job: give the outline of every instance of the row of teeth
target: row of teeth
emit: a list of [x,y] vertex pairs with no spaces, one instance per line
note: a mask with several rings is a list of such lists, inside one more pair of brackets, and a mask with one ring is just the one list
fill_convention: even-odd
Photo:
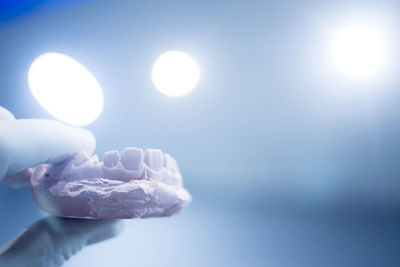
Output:
[[[117,150],[105,152],[103,158],[105,168],[114,168],[118,167],[122,165],[126,169],[131,171],[135,171],[141,169],[145,166],[156,172],[159,172],[166,169],[172,172],[179,172],[176,161],[169,154],[165,153],[158,149],[146,149],[144,152],[142,149],[133,147],[125,147],[120,154]],[[89,158],[84,152],[79,152],[75,157],[74,166],[78,167],[85,163]],[[90,158],[92,162],[97,164],[99,161],[97,155]]]

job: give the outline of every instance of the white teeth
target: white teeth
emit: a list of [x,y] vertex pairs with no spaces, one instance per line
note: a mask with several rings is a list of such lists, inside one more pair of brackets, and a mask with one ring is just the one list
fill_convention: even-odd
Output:
[[164,161],[165,159],[164,165],[166,168],[171,169],[176,169],[177,165],[177,163],[175,159],[168,154],[166,152],[165,156]]
[[163,154],[161,150],[157,149],[147,149],[144,154],[144,162],[152,169],[156,171],[160,171],[163,165]]
[[113,167],[117,165],[120,159],[120,156],[119,151],[115,150],[113,151],[109,151],[104,153],[103,159],[104,161],[104,165],[109,168]]
[[169,154],[165,153],[164,158],[164,167],[171,171],[171,172],[175,173],[179,172],[176,160],[172,157]]
[[164,154],[164,159],[163,166],[167,168],[169,167],[172,160],[172,157],[167,153]]
[[121,159],[122,163],[126,169],[132,170],[136,170],[140,167],[143,160],[143,150],[138,148],[128,147],[126,149],[125,147],[121,153]]
[[74,165],[76,166],[80,166],[81,165],[89,159],[89,158],[85,152],[83,151],[79,152],[79,153],[75,155]]
[[99,160],[98,155],[94,155],[90,158],[93,163],[99,163]]
[[168,168],[168,164],[170,160],[171,156],[167,153],[164,153],[164,159],[163,166],[166,168]]

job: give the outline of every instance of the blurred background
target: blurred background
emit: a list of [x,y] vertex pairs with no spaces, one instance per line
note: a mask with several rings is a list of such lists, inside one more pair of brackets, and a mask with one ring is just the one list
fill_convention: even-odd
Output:
[[[400,105],[400,67],[400,2],[387,0],[361,1],[244,1],[206,0],[202,1],[44,0],[0,0],[0,105],[10,110],[18,118],[54,118],[27,79],[33,61],[45,53],[60,53],[72,58],[86,68],[97,81],[104,98],[93,121],[80,124],[94,133],[97,140],[96,154],[129,146],[162,149],[177,158],[186,188],[194,195],[190,207],[175,217],[125,221],[125,231],[115,239],[88,247],[68,261],[65,266],[256,266],[400,266],[400,260]],[[155,86],[154,65],[158,57],[167,51],[183,51],[197,64],[199,74],[190,93],[178,97],[170,96]],[[44,215],[33,202],[28,188],[16,190],[0,184],[0,246]],[[90,95],[83,108],[73,99],[64,103],[72,110],[77,109],[81,115],[92,106]]]

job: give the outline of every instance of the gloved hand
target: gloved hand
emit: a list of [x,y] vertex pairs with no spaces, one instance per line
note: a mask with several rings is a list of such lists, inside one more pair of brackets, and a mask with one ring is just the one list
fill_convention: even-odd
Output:
[[21,186],[29,182],[32,172],[30,168],[42,163],[52,163],[60,161],[79,151],[83,150],[89,155],[93,153],[96,145],[94,135],[90,132],[86,130],[65,125],[56,121],[40,119],[26,119],[16,120],[10,112],[0,106],[0,181],[15,187]]
[[[0,181],[15,187],[21,186],[28,183],[32,173],[32,167],[42,163],[54,163],[62,160],[81,150],[85,151],[88,155],[92,154],[95,148],[95,138],[91,132],[81,129],[68,126],[52,120],[32,119],[16,120],[8,110],[0,107]],[[110,238],[116,235],[121,227],[121,221],[72,219],[48,217],[38,222],[22,232],[0,249],[0,266],[58,266],[84,246]]]
[[117,235],[121,231],[122,221],[112,220],[96,220],[74,219],[51,217],[52,216],[42,219],[20,233],[0,249],[0,266],[9,267],[45,267],[60,266],[73,255],[87,245],[103,241]]

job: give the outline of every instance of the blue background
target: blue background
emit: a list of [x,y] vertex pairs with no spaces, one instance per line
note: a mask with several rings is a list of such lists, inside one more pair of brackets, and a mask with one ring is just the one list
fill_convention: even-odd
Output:
[[[86,249],[68,262],[65,266],[106,266],[118,262],[120,266],[400,266],[400,180],[399,103],[398,54],[391,55],[394,66],[388,78],[377,82],[359,83],[343,79],[329,69],[326,60],[326,23],[345,10],[385,10],[394,14],[400,7],[395,1],[131,1],[0,1],[0,104],[14,113],[17,118],[52,118],[33,97],[27,85],[27,72],[32,61],[42,53],[57,52],[69,55],[87,67],[101,84],[105,98],[104,109],[98,120],[86,127],[97,136],[97,154],[127,146],[162,148],[177,159],[187,187],[193,196],[192,206],[174,218],[127,221],[124,233],[115,239]],[[191,55],[200,65],[201,73],[199,84],[191,94],[180,98],[169,98],[161,94],[153,87],[150,76],[152,64],[160,54],[169,50],[182,50]],[[4,243],[22,229],[43,215],[34,205],[28,189],[14,190],[0,184],[0,244]],[[400,32],[398,26],[394,33],[396,39]]]

